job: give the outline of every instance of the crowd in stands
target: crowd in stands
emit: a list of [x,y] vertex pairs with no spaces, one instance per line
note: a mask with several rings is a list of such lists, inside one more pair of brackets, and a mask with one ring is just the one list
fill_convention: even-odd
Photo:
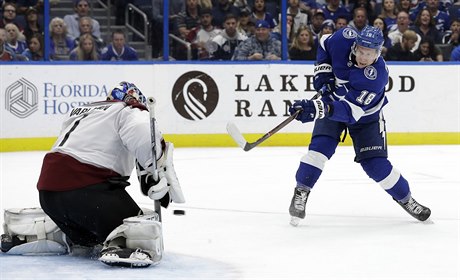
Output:
[[[388,61],[460,61],[460,0],[287,0],[286,20],[283,27],[280,0],[169,0],[169,33],[180,39],[170,40],[169,54],[172,60],[279,60],[283,58],[282,41],[287,42],[288,53],[283,56],[290,60],[315,60],[316,52],[322,36],[333,33],[345,27],[361,30],[367,25],[379,27],[386,38],[382,54]],[[0,60],[24,60],[37,61],[45,59],[44,48],[45,40],[49,42],[49,60],[95,61],[100,60],[142,60],[128,40],[126,30],[117,28],[112,32],[109,43],[102,38],[100,22],[90,16],[90,0],[74,0],[74,12],[63,17],[51,17],[49,23],[44,23],[44,0],[0,0],[1,7],[0,22]],[[113,0],[117,26],[125,26],[125,10],[129,2],[137,6],[147,15],[149,22],[149,43],[152,47],[151,57],[162,60],[163,50],[163,0]],[[44,26],[49,28],[49,40],[44,39]],[[191,56],[187,49],[191,46]]]

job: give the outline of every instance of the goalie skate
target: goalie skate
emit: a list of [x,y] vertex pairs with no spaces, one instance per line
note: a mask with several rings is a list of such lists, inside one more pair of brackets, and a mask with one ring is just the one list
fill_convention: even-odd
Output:
[[407,212],[412,216],[418,220],[420,221],[424,221],[428,219],[429,218],[431,214],[431,210],[427,207],[424,206],[420,204],[414,199],[411,197],[406,203],[402,203],[396,200],[395,201]]
[[149,252],[141,249],[134,249],[114,247],[110,247],[101,251],[101,256],[99,260],[104,263],[111,266],[119,266],[135,268],[140,268],[158,264],[154,262],[152,257]]
[[291,219],[290,224],[294,226],[298,226],[300,219],[304,219],[306,215],[305,210],[306,203],[310,192],[308,189],[300,187],[296,187],[294,191],[294,195],[293,195],[289,209],[289,212],[291,216]]

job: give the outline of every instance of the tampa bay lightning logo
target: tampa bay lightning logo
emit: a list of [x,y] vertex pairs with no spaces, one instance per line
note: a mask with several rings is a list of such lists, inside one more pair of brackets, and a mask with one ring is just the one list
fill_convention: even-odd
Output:
[[376,71],[375,67],[371,66],[367,66],[364,70],[364,73],[365,77],[369,79],[370,80],[375,80],[377,77],[377,69]]
[[343,36],[348,39],[353,39],[357,37],[357,33],[354,29],[350,28],[346,27],[348,28],[345,28],[342,32]]

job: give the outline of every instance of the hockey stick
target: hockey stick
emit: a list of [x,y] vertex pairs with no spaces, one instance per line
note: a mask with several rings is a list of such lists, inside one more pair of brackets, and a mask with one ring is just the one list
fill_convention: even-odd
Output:
[[[153,179],[158,182],[158,176],[157,165],[156,158],[157,160],[156,151],[156,142],[155,121],[156,123],[154,108],[156,101],[153,97],[148,97],[147,102],[149,108],[150,122],[151,142],[152,148],[151,146],[152,156],[152,164],[154,172],[153,175]],[[161,204],[159,200],[154,200],[154,205],[155,211],[159,216],[160,223],[162,221],[161,210]]]
[[[233,139],[244,151],[248,151],[254,148],[262,143],[291,122],[300,114],[302,110],[299,110],[279,124],[260,138],[254,142],[249,142],[245,139],[240,131],[234,123],[232,122],[227,123],[227,130],[229,134]],[[319,91],[312,99],[316,99],[322,95]]]
[[301,111],[301,110],[295,111],[295,113],[279,124],[274,128],[265,134],[260,138],[254,142],[247,142],[237,127],[233,122],[229,122],[226,127],[229,134],[233,139],[244,151],[248,151],[259,145],[269,138],[274,134],[280,130],[296,118]]

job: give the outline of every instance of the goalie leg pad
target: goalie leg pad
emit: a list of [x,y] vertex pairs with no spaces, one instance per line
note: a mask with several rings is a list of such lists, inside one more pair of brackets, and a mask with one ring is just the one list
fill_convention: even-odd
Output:
[[127,218],[123,220],[123,224],[114,229],[108,236],[104,243],[104,247],[101,252],[101,256],[98,260],[110,265],[143,267],[153,264],[158,264],[161,260],[163,252],[163,245],[162,226],[159,220],[158,214],[155,213],[151,214]]
[[64,254],[69,252],[69,246],[66,240],[66,236],[51,219],[50,217],[46,215],[42,209],[38,208],[16,208],[6,209],[4,213],[4,225],[3,223],[4,233],[1,242],[1,250],[7,254],[20,255],[57,255]]

